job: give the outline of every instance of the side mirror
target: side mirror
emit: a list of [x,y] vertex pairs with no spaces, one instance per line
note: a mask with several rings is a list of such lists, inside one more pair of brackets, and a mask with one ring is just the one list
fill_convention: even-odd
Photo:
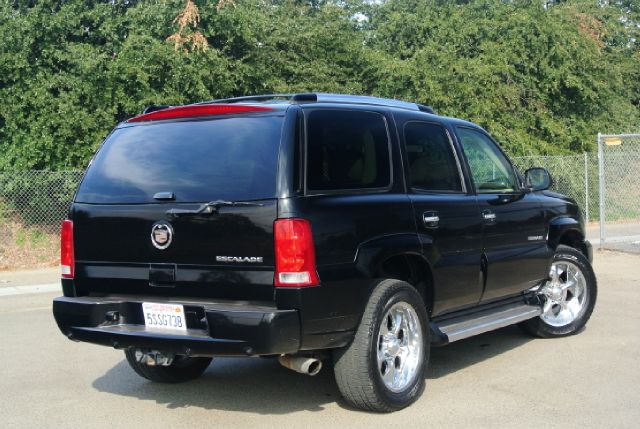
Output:
[[539,191],[549,189],[553,183],[552,177],[551,176],[547,169],[539,167],[535,167],[529,169],[525,171],[525,184],[529,187],[534,191]]

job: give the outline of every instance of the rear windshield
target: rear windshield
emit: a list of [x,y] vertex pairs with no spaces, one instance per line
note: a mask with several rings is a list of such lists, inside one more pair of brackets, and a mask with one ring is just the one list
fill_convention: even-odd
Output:
[[200,121],[168,122],[128,127],[115,130],[103,145],[89,168],[76,197],[76,202],[109,204],[141,203],[156,202],[154,194],[172,192],[177,202],[206,202],[219,199],[236,201],[275,198],[277,163],[283,116],[271,116],[239,117]]

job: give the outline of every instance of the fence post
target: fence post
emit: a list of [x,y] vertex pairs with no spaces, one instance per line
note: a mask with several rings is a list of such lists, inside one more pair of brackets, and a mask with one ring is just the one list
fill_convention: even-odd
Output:
[[588,153],[584,152],[584,170],[585,192],[585,222],[588,223],[589,221],[589,192],[588,169]]
[[604,170],[604,159],[602,143],[601,133],[598,133],[598,155],[599,177],[599,211],[600,233],[600,237],[599,248],[603,250],[605,238],[605,193]]

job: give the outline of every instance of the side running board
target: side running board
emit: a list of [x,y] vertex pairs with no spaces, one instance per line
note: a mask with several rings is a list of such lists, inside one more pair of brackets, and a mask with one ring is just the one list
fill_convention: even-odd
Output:
[[479,311],[470,314],[466,314],[440,321],[435,321],[430,324],[435,337],[434,339],[435,345],[442,345],[514,324],[539,316],[543,312],[539,306],[534,306],[521,303],[512,303],[510,304]]

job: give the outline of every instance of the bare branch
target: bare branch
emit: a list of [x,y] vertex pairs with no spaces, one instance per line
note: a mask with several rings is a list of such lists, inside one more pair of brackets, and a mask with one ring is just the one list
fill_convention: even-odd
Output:
[[200,20],[200,16],[198,8],[192,0],[187,0],[185,7],[178,16],[174,19],[173,24],[178,23],[179,29],[178,33],[182,33],[186,27],[190,25],[196,28]]
[[218,2],[216,6],[217,11],[220,11],[223,7],[227,6],[231,6],[236,7],[235,0],[218,0]]

